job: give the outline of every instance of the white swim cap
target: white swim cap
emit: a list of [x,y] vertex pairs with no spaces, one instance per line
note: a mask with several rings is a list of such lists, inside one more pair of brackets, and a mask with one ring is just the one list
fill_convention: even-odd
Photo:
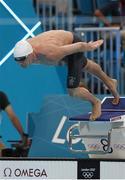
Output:
[[22,41],[17,42],[14,49],[14,53],[12,54],[14,54],[14,58],[26,57],[27,56],[33,52],[33,49],[29,42],[25,40],[20,40]]

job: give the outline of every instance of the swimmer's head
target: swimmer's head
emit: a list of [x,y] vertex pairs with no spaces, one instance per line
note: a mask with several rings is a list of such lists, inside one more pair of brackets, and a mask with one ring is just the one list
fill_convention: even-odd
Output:
[[20,40],[22,41],[17,42],[17,44],[16,44],[14,49],[14,53],[13,53],[15,61],[21,62],[19,61],[25,61],[28,55],[32,53],[33,51],[33,49],[29,42],[25,40]]

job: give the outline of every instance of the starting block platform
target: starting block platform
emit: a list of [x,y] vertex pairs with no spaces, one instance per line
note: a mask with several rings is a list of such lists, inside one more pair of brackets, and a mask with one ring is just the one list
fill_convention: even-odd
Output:
[[120,97],[120,101],[117,105],[113,105],[112,103],[113,97],[105,97],[102,101],[102,111],[107,111],[107,112],[111,111],[115,112],[113,111],[121,111],[125,112],[125,97]]
[[[81,115],[74,117],[69,118],[70,121],[76,121],[77,123],[74,127],[70,128],[69,133],[69,146],[71,151],[74,152],[79,153],[83,153],[87,154],[91,157],[98,157],[100,154],[102,159],[102,155],[104,155],[110,158],[116,158],[117,155],[117,158],[125,158],[124,152],[122,151],[121,153],[121,149],[125,149],[122,147],[125,146],[125,97],[120,97],[120,100],[118,105],[113,105],[112,102],[113,98],[111,97],[105,97],[102,101],[102,113],[100,117],[94,121],[88,119],[90,118],[91,112],[86,114]],[[77,138],[81,138],[83,145],[84,143],[85,149],[74,149],[73,147],[73,143],[74,139],[79,139]],[[76,134],[75,128],[76,129],[80,132]],[[118,149],[115,148],[119,146],[119,152]],[[119,144],[118,146],[115,144]]]

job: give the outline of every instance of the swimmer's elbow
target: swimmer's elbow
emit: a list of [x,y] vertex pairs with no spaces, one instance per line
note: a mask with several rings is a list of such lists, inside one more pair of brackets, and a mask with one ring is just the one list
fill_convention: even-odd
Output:
[[62,55],[65,57],[65,56],[80,52],[84,51],[83,50],[83,42],[79,42],[77,43],[71,44],[63,46],[61,48]]
[[51,53],[48,53],[46,56],[47,59],[51,60],[55,60],[56,58],[55,54]]
[[61,53],[49,53],[46,57],[46,58],[51,60],[54,61],[58,61],[58,60],[63,58],[65,56]]

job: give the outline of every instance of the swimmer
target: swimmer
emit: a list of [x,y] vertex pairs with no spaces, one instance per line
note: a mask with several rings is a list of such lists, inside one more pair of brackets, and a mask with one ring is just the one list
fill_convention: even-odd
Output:
[[69,95],[77,97],[83,99],[87,100],[91,103],[92,107],[92,113],[90,117],[90,120],[94,120],[100,117],[101,113],[101,101],[98,99],[84,87],[80,86],[80,81],[82,76],[82,72],[83,70],[88,72],[96,76],[101,80],[102,80],[109,90],[114,97],[113,102],[111,103],[115,104],[115,105],[119,103],[119,94],[117,91],[117,80],[111,78],[105,74],[102,70],[100,66],[93,61],[85,57],[84,54],[85,51],[92,51],[96,49],[102,45],[103,43],[103,39],[92,42],[93,41],[88,42],[83,42],[77,35],[72,32],[61,30],[51,30],[40,34],[35,37],[20,41],[15,45],[14,52],[14,58],[17,63],[20,64],[21,67],[25,68],[34,63],[36,64],[55,65],[59,65],[64,63],[67,64],[68,69],[67,84]]

